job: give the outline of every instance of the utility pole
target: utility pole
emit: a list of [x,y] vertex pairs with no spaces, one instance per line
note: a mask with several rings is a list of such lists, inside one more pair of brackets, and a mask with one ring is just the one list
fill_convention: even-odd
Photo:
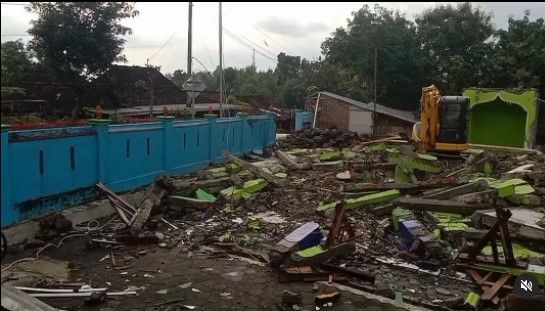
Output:
[[252,58],[252,67],[256,68],[255,67],[255,49],[252,49],[253,53]]
[[146,69],[148,73],[148,89],[150,105],[149,106],[150,111],[149,112],[150,118],[153,118],[154,114],[153,112],[154,98],[154,89],[152,76],[151,71],[152,70],[149,66],[149,64],[147,61],[147,65]]
[[376,47],[375,46],[375,50],[374,71],[374,84],[373,82],[374,88],[374,100],[373,119],[373,127],[372,132],[374,137],[376,133],[375,127],[376,128],[376,114],[377,94],[377,70],[378,66],[377,65],[378,51]]
[[[192,70],[192,2],[189,2],[188,13],[188,45],[187,66],[188,77],[193,77]],[[194,103],[194,98],[189,96],[187,96],[187,105],[188,107],[192,107]],[[194,95],[194,91],[193,89],[193,94],[191,95]],[[187,89],[186,92],[187,94]]]
[[220,75],[219,80],[219,96],[220,114],[220,118],[223,117],[223,63],[222,42],[222,2],[219,2],[219,71]]

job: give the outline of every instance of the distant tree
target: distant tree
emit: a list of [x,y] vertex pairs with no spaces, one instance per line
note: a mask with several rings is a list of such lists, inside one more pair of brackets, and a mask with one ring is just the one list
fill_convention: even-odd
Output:
[[420,76],[420,67],[418,55],[419,45],[414,24],[408,20],[401,14],[377,5],[372,10],[368,5],[364,5],[360,10],[353,12],[346,28],[339,28],[328,38],[321,45],[325,61],[340,68],[337,75],[342,77],[343,85],[336,86],[346,94],[350,93],[360,100],[372,100],[374,96],[375,50],[377,54],[377,89],[378,101],[387,105],[408,109],[417,105],[418,95],[421,85]]
[[283,85],[287,81],[294,78],[298,77],[301,64],[301,58],[298,56],[293,56],[287,55],[283,52],[277,55],[277,60],[278,62],[275,71],[277,75],[278,85]]
[[545,96],[545,26],[543,18],[539,18],[534,21],[530,21],[530,12],[526,11],[524,17],[520,19],[509,18],[509,25],[507,30],[499,30],[494,61],[497,67],[495,74],[499,83],[509,83],[508,87],[534,88],[538,88],[541,96]]
[[8,86],[21,80],[28,73],[32,66],[31,58],[23,43],[19,40],[15,41],[9,41],[1,43],[1,86]]
[[493,48],[492,37],[494,32],[491,22],[491,15],[474,6],[470,3],[461,3],[456,6],[450,5],[443,5],[425,11],[416,21],[418,28],[417,34],[422,45],[423,55],[423,63],[428,82],[433,82],[440,85],[444,94],[459,94],[464,87],[475,86],[487,86],[489,77],[488,72],[492,61],[490,57]]
[[306,91],[308,86],[303,80],[296,78],[294,79],[287,80],[282,89],[282,100],[285,106],[292,108],[302,108],[304,104],[304,100],[306,95]]
[[25,8],[38,16],[33,20],[31,29],[27,32],[33,37],[29,43],[30,48],[34,51],[39,61],[58,74],[59,78],[66,81],[75,82],[81,77],[87,79],[94,77],[106,71],[115,61],[127,61],[122,53],[125,40],[122,36],[132,33],[130,28],[120,24],[123,19],[135,17],[139,13],[132,3],[124,2],[32,2]]
[[175,85],[181,88],[182,88],[182,85],[186,82],[189,77],[189,76],[185,71],[181,69],[178,69],[173,72],[174,73],[169,73],[165,75],[168,79],[172,81]]

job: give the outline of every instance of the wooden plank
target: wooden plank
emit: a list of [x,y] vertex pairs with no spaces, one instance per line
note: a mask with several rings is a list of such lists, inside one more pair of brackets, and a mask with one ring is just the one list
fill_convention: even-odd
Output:
[[119,209],[119,207],[115,205],[112,205],[113,208],[117,211],[119,216],[120,216],[127,226],[130,226],[132,222],[132,216],[130,221],[123,211]]
[[124,199],[113,192],[111,190],[101,183],[97,183],[96,185],[99,190],[105,194],[108,194],[120,202],[127,208],[133,211],[134,212],[136,212],[136,208],[135,208],[124,200]]
[[482,300],[491,300],[496,296],[498,292],[505,284],[511,278],[511,274],[503,274],[491,287],[485,290],[481,297]]
[[400,206],[407,209],[416,210],[422,210],[438,212],[443,212],[454,213],[464,215],[470,215],[477,210],[483,209],[487,209],[490,207],[486,205],[469,204],[444,200],[428,199],[418,198],[398,198],[392,204]]
[[149,185],[144,196],[143,196],[136,213],[131,221],[131,225],[130,230],[134,234],[141,230],[144,225],[148,219],[154,207],[158,206],[161,202],[163,198],[168,192],[165,188],[165,184],[162,179],[166,177],[159,177],[153,184]]

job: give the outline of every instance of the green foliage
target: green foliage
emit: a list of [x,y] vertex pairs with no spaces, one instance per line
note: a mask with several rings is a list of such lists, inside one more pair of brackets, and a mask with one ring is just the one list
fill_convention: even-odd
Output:
[[287,80],[283,86],[282,91],[281,97],[283,102],[286,106],[291,107],[302,108],[304,104],[304,99],[306,95],[307,84],[301,79],[296,78]]
[[33,37],[29,44],[39,61],[58,74],[60,78],[73,83],[75,78],[82,77],[89,79],[106,71],[114,61],[126,61],[122,53],[125,39],[121,37],[131,33],[131,29],[121,24],[122,19],[135,17],[139,13],[130,2],[32,2],[27,6],[27,10],[37,15],[37,19],[33,20],[31,29],[28,31]]
[[182,119],[193,119],[196,113],[197,112],[193,109],[188,107],[185,107],[181,108],[177,108],[173,111],[175,118]]
[[469,3],[461,3],[455,7],[451,5],[444,5],[425,11],[416,21],[418,28],[417,34],[422,46],[422,60],[430,81],[439,85],[445,94],[459,94],[462,88],[470,86],[486,86],[488,78],[487,71],[490,64],[488,58],[493,48],[492,42],[489,40],[494,32],[491,22],[491,16]]
[[[19,40],[15,41],[9,41],[1,43],[1,86],[8,86],[21,80],[22,77],[28,73],[32,66],[29,53],[25,48],[23,43]],[[2,97],[4,97],[4,89],[2,89]]]
[[345,83],[340,87],[342,92],[356,99],[366,101],[374,98],[374,82],[375,52],[377,63],[377,101],[400,108],[416,108],[417,102],[407,101],[407,97],[416,97],[422,84],[418,59],[419,45],[416,35],[416,29],[414,25],[398,12],[392,11],[377,5],[372,10],[368,5],[364,5],[361,9],[354,13],[346,29],[338,28],[333,34],[322,43],[322,53],[326,56],[325,60],[343,69],[338,80]]
[[282,85],[289,80],[297,78],[301,64],[301,58],[298,56],[293,56],[287,55],[282,52],[277,57],[278,62],[275,71],[278,77],[278,85]]
[[494,59],[496,71],[493,73],[499,83],[509,83],[509,87],[538,88],[542,97],[545,93],[545,26],[543,18],[539,18],[534,21],[530,21],[530,12],[526,10],[525,15],[522,19],[516,20],[510,16],[508,30],[498,30],[498,42],[496,46],[496,52]]

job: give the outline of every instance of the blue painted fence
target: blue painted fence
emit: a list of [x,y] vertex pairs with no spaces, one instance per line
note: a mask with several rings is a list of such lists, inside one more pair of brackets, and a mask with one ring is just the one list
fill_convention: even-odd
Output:
[[295,114],[295,123],[294,130],[297,131],[302,129],[307,125],[312,126],[313,118],[313,114],[312,112],[304,111],[296,111]]
[[240,154],[274,144],[277,131],[273,114],[249,116],[243,114],[236,117],[219,119],[215,116],[187,121],[177,121],[166,117],[157,122],[116,125],[98,122],[89,126],[52,129],[13,131],[2,129],[1,138],[1,223],[2,227],[96,198],[95,183],[101,182],[115,191],[130,190],[150,183],[160,174],[184,174],[206,167],[211,163],[225,161],[221,153],[225,149],[234,154]]

